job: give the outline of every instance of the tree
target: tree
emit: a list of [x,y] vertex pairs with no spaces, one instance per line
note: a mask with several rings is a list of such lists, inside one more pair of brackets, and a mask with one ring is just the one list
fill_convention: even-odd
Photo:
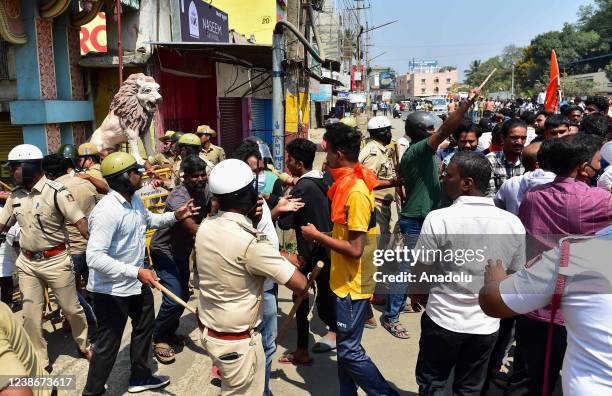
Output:
[[471,85],[474,78],[479,71],[481,65],[481,61],[479,60],[474,60],[469,64],[469,69],[464,71],[466,78],[466,84]]
[[599,52],[604,53],[609,52],[612,48],[612,36],[611,32],[612,10],[612,0],[594,0],[594,5],[592,4],[580,7],[578,14],[578,24],[581,30],[586,31],[593,31],[599,34],[600,38]]

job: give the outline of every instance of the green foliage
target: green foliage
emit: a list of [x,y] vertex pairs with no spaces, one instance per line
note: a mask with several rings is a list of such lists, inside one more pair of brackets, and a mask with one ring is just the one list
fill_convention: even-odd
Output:
[[564,78],[566,76],[561,76],[561,89],[563,97],[570,97],[594,94],[594,82],[591,80],[576,80]]
[[[555,49],[560,70],[564,72],[564,64],[575,61],[607,53],[612,49],[612,0],[594,0],[594,4],[580,7],[578,14],[578,22],[574,24],[566,23],[560,31],[552,31],[541,34],[532,39],[528,47],[520,48],[512,45],[505,48],[502,54],[484,61],[478,60],[473,61],[465,72],[466,83],[472,86],[478,86],[493,67],[497,67],[498,71],[485,89],[489,91],[510,90],[512,64],[515,64],[515,91],[518,96],[532,96],[548,84],[550,69],[550,58],[551,50]],[[582,82],[569,84],[563,87],[565,92],[569,90],[578,94],[585,94],[593,89]],[[585,72],[591,69],[591,64],[581,64],[572,67],[572,74]],[[612,67],[610,63],[605,69],[609,80],[612,76]],[[575,92],[583,88],[584,92]]]

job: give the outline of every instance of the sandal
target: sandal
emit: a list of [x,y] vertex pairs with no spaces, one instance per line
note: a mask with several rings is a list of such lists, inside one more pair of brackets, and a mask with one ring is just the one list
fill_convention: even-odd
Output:
[[378,325],[376,322],[377,321],[373,318],[369,318],[371,319],[367,319],[364,323],[364,327],[368,329],[376,329]]
[[397,338],[402,339],[409,339],[410,337],[408,333],[408,332],[399,321],[393,323],[387,322],[389,321],[384,321],[383,323],[383,327],[392,335]]
[[166,343],[155,343],[154,346],[154,355],[159,362],[163,364],[169,364],[175,362],[175,356],[174,351],[171,346]]
[[308,366],[312,365],[313,361],[311,357],[309,360],[303,361],[297,359],[294,354],[290,353],[286,353],[278,359],[278,363],[283,364],[292,364],[297,366],[299,365],[304,366]]

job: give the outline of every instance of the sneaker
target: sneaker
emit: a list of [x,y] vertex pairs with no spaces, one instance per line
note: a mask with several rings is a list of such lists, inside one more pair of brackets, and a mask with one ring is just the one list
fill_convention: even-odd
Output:
[[134,380],[130,380],[128,390],[129,393],[135,393],[142,392],[148,390],[162,388],[170,383],[170,378],[166,376],[153,376],[153,375],[145,379]]

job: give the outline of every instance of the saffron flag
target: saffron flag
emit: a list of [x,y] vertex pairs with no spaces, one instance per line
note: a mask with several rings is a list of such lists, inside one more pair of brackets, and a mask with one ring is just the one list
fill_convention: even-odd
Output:
[[551,52],[550,73],[550,81],[546,91],[546,94],[544,104],[545,111],[549,112],[554,113],[556,112],[559,100],[558,97],[557,92],[559,85],[559,70],[555,51],[554,48]]

